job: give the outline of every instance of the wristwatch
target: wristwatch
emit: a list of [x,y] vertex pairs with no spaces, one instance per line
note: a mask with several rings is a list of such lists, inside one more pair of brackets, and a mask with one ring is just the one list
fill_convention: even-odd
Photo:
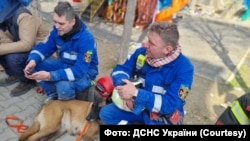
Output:
[[138,94],[138,90],[137,89],[135,93],[132,97],[132,101],[135,101]]
[[136,100],[136,96],[132,96],[132,101],[135,101]]

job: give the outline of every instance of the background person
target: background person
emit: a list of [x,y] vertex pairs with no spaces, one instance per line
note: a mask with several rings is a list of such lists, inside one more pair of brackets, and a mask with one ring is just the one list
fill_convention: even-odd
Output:
[[15,0],[4,0],[0,2],[0,3],[5,4],[0,6],[0,40],[0,63],[8,77],[0,80],[0,86],[7,86],[19,81],[20,81],[19,85],[18,85],[10,92],[11,96],[18,96],[24,94],[28,91],[35,86],[35,81],[28,79],[24,76],[23,70],[26,64],[26,62],[29,52],[35,44],[45,39],[49,33],[48,26],[40,19],[35,15],[30,12],[26,7],[30,2],[26,0],[19,0],[21,1]]
[[246,93],[233,101],[221,114],[217,120],[215,124],[216,125],[250,125],[250,93]]
[[[89,31],[86,26],[79,18],[75,13],[70,3],[66,2],[58,2],[58,5],[54,8],[53,17],[54,25],[52,30],[48,38],[47,42],[41,43],[34,47],[35,48],[31,51],[27,61],[28,62],[24,70],[26,77],[30,79],[37,80],[47,96],[48,96],[48,100],[54,99],[65,100],[75,99],[76,93],[83,91],[90,87],[98,74],[98,59],[95,39],[93,35]],[[58,57],[59,58],[50,58],[51,55],[56,52]]]
[[[181,48],[179,44],[179,33],[176,24],[165,22],[156,22],[150,26],[148,34],[148,41],[142,45],[144,46],[139,48],[126,60],[124,64],[118,64],[113,70],[111,74],[114,85],[120,97],[123,101],[123,108],[114,98],[112,103],[105,105],[100,112],[100,117],[104,124],[120,125],[123,124],[131,124],[135,122],[138,122],[149,125],[178,124],[182,124],[184,112],[185,99],[189,92],[193,81],[194,68],[190,60],[181,53]],[[136,86],[131,82],[136,80],[137,81],[141,81],[142,85]]]
[[10,18],[20,6],[28,6],[31,2],[33,0],[1,0],[0,3],[0,23],[1,23]]

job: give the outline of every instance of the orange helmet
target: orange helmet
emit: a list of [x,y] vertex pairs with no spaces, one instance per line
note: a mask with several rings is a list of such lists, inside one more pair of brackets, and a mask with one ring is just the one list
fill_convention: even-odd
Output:
[[105,98],[106,98],[110,95],[112,94],[114,87],[112,80],[110,76],[106,76],[99,78],[96,83],[96,89],[101,96]]

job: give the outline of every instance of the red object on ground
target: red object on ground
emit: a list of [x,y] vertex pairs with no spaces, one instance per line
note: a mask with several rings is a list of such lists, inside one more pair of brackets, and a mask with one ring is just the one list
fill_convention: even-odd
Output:
[[81,2],[81,0],[73,0],[73,2]]
[[39,86],[36,90],[36,92],[40,94],[44,94],[44,90],[40,87]]

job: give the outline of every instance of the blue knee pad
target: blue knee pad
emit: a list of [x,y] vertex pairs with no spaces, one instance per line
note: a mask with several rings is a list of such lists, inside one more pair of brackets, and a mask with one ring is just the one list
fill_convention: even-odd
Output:
[[56,88],[58,96],[58,99],[61,100],[67,100],[74,99],[76,95],[76,90],[73,82],[69,81],[60,81],[56,83]]

